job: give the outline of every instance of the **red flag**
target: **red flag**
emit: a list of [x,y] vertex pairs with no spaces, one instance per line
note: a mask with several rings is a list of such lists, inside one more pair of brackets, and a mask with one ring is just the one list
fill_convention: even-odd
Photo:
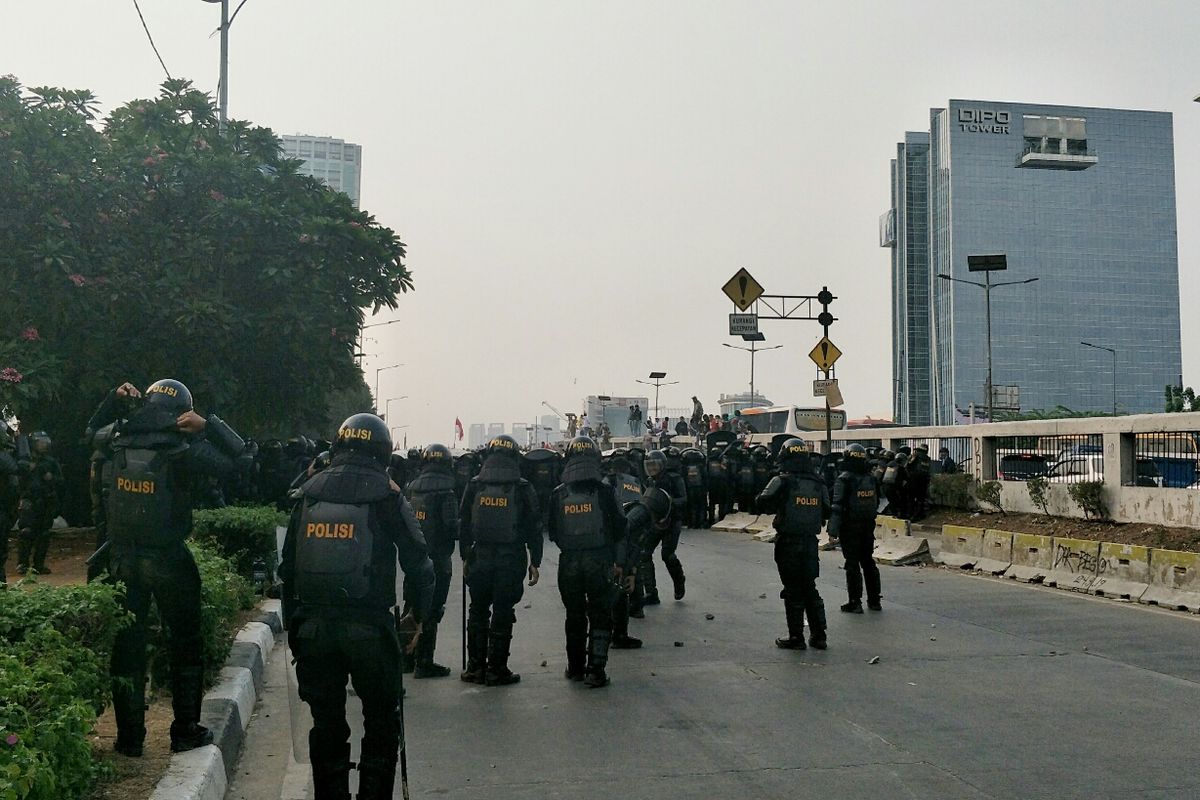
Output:
[[464,437],[464,430],[463,425],[460,419],[456,417],[455,424],[455,429],[458,440],[461,441]]

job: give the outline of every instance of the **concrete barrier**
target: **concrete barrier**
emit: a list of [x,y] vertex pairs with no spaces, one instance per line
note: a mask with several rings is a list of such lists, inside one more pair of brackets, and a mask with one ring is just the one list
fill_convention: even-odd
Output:
[[1147,590],[1150,577],[1150,549],[1143,546],[1130,545],[1104,542],[1100,545],[1097,577],[1088,590],[1089,594],[1138,601]]
[[1200,612],[1200,554],[1180,551],[1156,549],[1151,549],[1148,588],[1140,597],[1140,602],[1170,608],[1190,611],[1194,613]]
[[942,530],[942,545],[940,553],[940,562],[948,566],[963,568],[972,568],[982,556],[984,529],[951,525],[945,525]]
[[712,526],[712,530],[724,532],[743,532],[749,525],[753,524],[758,517],[744,512],[736,512],[728,515],[722,520],[716,523]]
[[764,533],[769,532],[774,533],[774,514],[760,514],[753,521],[744,527],[744,532],[757,536]]
[[1053,537],[1015,532],[1012,536],[1011,557],[1011,566],[1003,573],[1007,578],[1030,583],[1042,582],[1053,567]]
[[1012,564],[1013,535],[1011,532],[987,529],[984,534],[981,547],[981,556],[974,566],[976,570],[994,575],[1003,574]]
[[874,560],[878,563],[897,566],[930,561],[930,552],[926,537],[914,536],[909,521],[888,516],[876,517]]
[[1098,576],[1100,542],[1056,537],[1053,540],[1053,555],[1051,569],[1043,581],[1045,585],[1076,591],[1086,592]]

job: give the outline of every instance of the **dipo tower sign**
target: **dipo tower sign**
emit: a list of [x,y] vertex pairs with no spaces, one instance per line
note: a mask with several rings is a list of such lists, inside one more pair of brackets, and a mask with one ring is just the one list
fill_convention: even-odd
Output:
[[959,108],[957,118],[960,131],[974,133],[1008,134],[1011,115],[1006,111],[996,111],[984,109]]

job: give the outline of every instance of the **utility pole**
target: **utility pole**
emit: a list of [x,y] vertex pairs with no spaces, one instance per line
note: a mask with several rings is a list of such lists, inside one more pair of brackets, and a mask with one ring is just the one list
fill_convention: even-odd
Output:
[[653,383],[635,378],[635,382],[647,385],[653,385],[655,389],[654,417],[658,419],[658,411],[659,389],[661,385],[673,385],[679,383],[678,381],[671,381],[664,384],[661,380],[666,377],[667,373],[658,371],[649,373],[649,377]]
[[765,352],[776,349],[780,349],[784,345],[775,345],[760,349],[756,348],[756,342],[765,340],[765,338],[761,333],[756,335],[746,335],[742,338],[747,339],[751,342],[750,348],[732,345],[727,343],[722,343],[723,346],[733,349],[737,349],[750,353],[750,387],[751,403],[756,405],[755,372],[755,357],[758,352]]
[[1081,341],[1080,344],[1087,347],[1106,351],[1110,353],[1112,357],[1113,381],[1113,394],[1112,413],[1115,418],[1117,415],[1117,378],[1116,349]]
[[218,133],[223,137],[227,131],[228,108],[228,56],[229,12],[229,0],[204,0],[205,2],[214,3],[219,2],[221,6],[220,49],[220,60],[218,98]]

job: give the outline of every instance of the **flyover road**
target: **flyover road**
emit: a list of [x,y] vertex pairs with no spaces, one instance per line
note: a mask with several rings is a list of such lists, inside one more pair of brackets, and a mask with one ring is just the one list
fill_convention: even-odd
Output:
[[[845,581],[837,553],[823,553],[820,587],[829,611],[829,651],[781,652],[771,642],[784,628],[771,547],[740,535],[686,530],[679,552],[688,574],[687,599],[651,608],[632,631],[647,641],[645,649],[612,653],[609,688],[594,690],[563,680],[562,609],[555,585],[556,550],[550,545],[541,585],[527,590],[520,606],[512,667],[524,675],[516,687],[484,688],[449,679],[408,681],[407,719],[412,796],[499,800],[618,797],[639,800],[686,798],[1100,798],[1194,798],[1200,795],[1200,773],[1193,768],[1200,721],[1200,621],[1196,617],[933,568],[883,568],[884,611],[861,616],[841,614]],[[295,695],[294,675],[277,655],[229,798],[307,798],[306,709]],[[457,585],[439,646],[439,660],[459,668]],[[350,698],[355,736],[362,730],[358,700]]]

